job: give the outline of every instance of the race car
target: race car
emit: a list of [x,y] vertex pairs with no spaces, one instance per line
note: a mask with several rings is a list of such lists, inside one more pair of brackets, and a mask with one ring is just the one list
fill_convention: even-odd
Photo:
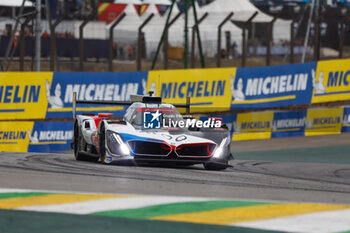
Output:
[[230,149],[230,143],[231,141],[229,131],[226,126],[222,123],[221,119],[213,118],[208,119],[207,127],[203,127],[203,122],[192,118],[184,118],[175,107],[186,108],[188,114],[190,108],[189,99],[187,104],[172,104],[162,103],[161,97],[147,96],[131,96],[132,101],[81,101],[76,99],[74,93],[73,98],[73,115],[75,115],[76,104],[92,104],[129,105],[122,120],[111,120],[112,114],[105,113],[101,113],[96,116],[85,114],[75,116],[74,129],[74,135],[72,146],[76,160],[100,161],[107,164],[113,163],[115,161],[123,161],[132,160],[136,165],[149,164],[163,164],[184,165],[203,164],[205,169],[210,170],[225,170],[229,165],[229,161],[233,159]]

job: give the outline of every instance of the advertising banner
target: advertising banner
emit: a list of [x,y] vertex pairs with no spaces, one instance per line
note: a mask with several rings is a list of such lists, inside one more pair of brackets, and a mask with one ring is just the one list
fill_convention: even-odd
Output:
[[306,119],[307,112],[306,111],[291,111],[275,112],[274,115],[274,119],[272,125],[272,131],[271,138],[287,137],[300,136],[304,136],[304,134]]
[[202,116],[199,118],[204,121],[208,119],[209,118],[220,118],[222,119],[222,123],[226,125],[230,132],[230,136],[232,140],[233,137],[234,127],[236,123],[237,115],[238,114],[227,114],[223,115],[219,114],[218,115]]
[[28,135],[28,130],[31,130],[33,128],[34,122],[30,121],[0,121],[0,151],[19,152],[27,152],[29,142]]
[[161,96],[163,98],[163,102],[170,103],[186,103],[186,98],[187,96],[191,97],[191,111],[196,112],[203,112],[226,111],[230,110],[230,101],[231,97],[230,92],[230,77],[235,75],[236,69],[234,68],[224,68],[222,69],[200,69],[182,70],[160,71],[150,71],[148,77],[148,90],[154,91],[157,96]]
[[170,5],[158,4],[156,4],[156,7],[160,15],[163,16],[167,11],[170,7]]
[[[72,112],[73,92],[77,92],[77,99],[82,100],[112,100],[125,101],[130,100],[130,95],[135,94],[146,94],[147,76],[147,72],[127,72],[123,73],[95,73],[54,73],[52,82],[46,81],[46,96],[48,104],[46,118],[72,118]],[[77,105],[77,114],[87,113],[94,114],[101,112],[113,113],[115,116],[119,117],[123,115],[125,107],[121,106],[91,105]]]
[[143,16],[143,15],[147,10],[149,6],[149,4],[144,4],[138,5],[140,4],[134,4],[134,7],[139,16]]
[[73,121],[66,122],[35,122],[33,127],[31,131],[28,131],[28,140],[29,138],[28,152],[48,152],[63,151],[67,151],[71,150],[70,144],[71,144],[73,137]]
[[308,63],[306,64],[289,65],[265,67],[251,68],[238,68],[235,75],[230,76],[230,87],[232,97],[231,106],[231,110],[240,109],[246,109],[276,107],[309,104],[311,100],[311,94],[313,89],[311,76],[312,72],[316,70],[316,63]]
[[128,4],[122,4],[104,3],[98,3],[98,21],[103,21],[107,23],[108,24],[114,21],[125,9],[127,5]]
[[273,112],[257,112],[255,113],[246,113],[238,114],[236,122],[234,125],[233,141],[244,140],[265,139],[269,139],[271,136],[272,124],[274,115]]
[[[196,69],[163,71],[112,73],[52,73],[48,72],[34,73],[27,72],[17,73],[0,73],[0,120],[31,120],[61,118],[72,118],[72,111],[73,91],[78,93],[77,98],[83,100],[129,100],[130,94],[146,94],[150,91],[154,91],[155,95],[163,97],[163,102],[172,103],[186,103],[186,96],[191,97],[191,112],[219,112],[233,110],[266,108],[308,104],[315,103],[346,100],[350,100],[350,87],[349,83],[350,75],[350,59],[326,61],[312,63],[269,67],[247,68]],[[123,116],[125,108],[120,106],[97,106],[87,105],[78,107],[78,114],[83,113],[95,114],[99,112],[111,112],[117,117]]]
[[44,152],[67,151],[71,150],[70,144],[71,144],[73,137],[73,121],[58,122],[56,121],[49,122],[19,121],[0,121],[0,151],[19,152]]
[[318,103],[336,101],[346,100],[350,100],[350,59],[341,59],[343,60],[320,61],[317,66],[317,71],[312,73],[312,80],[314,88],[312,99],[312,103]]
[[341,132],[343,116],[343,111],[344,111],[342,107],[338,107],[340,108],[327,108],[313,109],[309,109],[307,112],[307,119],[306,123],[305,136],[309,136],[329,134],[338,134]]
[[45,82],[51,82],[52,80],[53,73],[47,72],[38,73],[20,72],[0,72],[0,120],[30,119],[44,119],[46,114],[47,99],[46,98]]
[[342,132],[350,132],[350,107],[344,107],[344,111],[342,125]]

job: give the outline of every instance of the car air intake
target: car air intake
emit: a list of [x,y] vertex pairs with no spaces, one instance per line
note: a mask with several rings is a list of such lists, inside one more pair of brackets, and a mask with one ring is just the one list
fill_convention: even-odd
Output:
[[163,157],[168,156],[171,152],[171,147],[168,145],[164,143],[153,142],[145,141],[131,140],[133,141],[128,141],[128,143],[134,155],[141,156],[159,156]]
[[176,154],[180,157],[210,157],[212,154],[216,146],[216,144],[210,143],[196,143],[194,144],[183,144],[177,147],[176,150]]

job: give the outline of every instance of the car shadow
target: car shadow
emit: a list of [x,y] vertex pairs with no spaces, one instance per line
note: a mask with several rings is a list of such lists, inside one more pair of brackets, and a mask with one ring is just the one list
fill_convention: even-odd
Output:
[[140,167],[161,168],[181,169],[196,170],[201,170],[205,169],[201,166],[196,165],[192,164],[187,164],[189,165],[183,164],[176,164],[160,163],[162,162],[158,163],[151,162],[153,163],[140,162],[136,162],[132,160],[127,160],[125,161],[114,161],[109,164],[109,165],[120,166]]

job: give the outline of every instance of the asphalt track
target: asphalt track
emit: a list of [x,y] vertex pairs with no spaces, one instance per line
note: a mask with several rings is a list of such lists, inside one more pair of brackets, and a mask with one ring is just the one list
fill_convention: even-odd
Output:
[[[224,171],[205,171],[202,166],[178,167],[138,167],[131,165],[105,165],[98,163],[75,161],[72,154],[14,153],[0,152],[0,187],[29,189],[108,193],[171,195],[244,199],[293,201],[298,202],[350,203],[350,134],[338,135],[280,139],[276,140],[241,142],[233,143],[232,149],[237,159],[230,165],[234,166]],[[309,155],[313,155],[311,160]]]

